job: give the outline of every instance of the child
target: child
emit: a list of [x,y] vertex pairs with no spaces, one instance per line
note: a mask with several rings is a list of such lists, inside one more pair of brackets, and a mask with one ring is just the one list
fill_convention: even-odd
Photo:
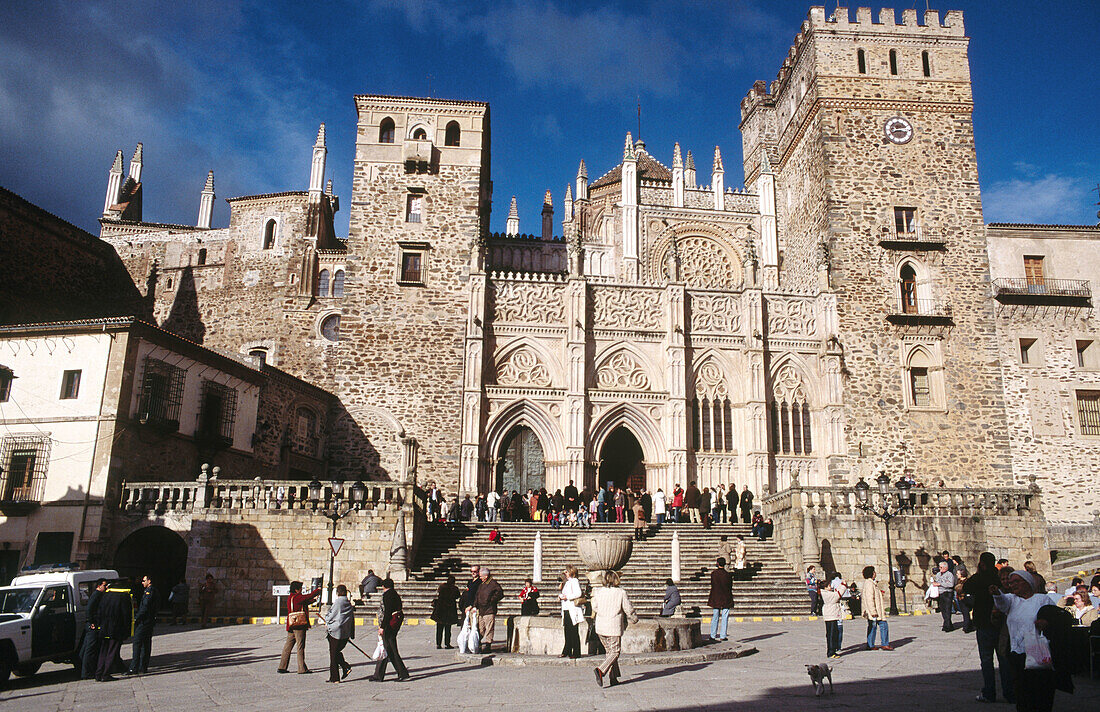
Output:
[[557,511],[551,510],[548,514],[548,519],[551,527],[555,529],[559,529],[561,524],[560,520],[560,516]]
[[489,539],[490,543],[503,544],[503,536],[497,527],[494,527],[489,534]]

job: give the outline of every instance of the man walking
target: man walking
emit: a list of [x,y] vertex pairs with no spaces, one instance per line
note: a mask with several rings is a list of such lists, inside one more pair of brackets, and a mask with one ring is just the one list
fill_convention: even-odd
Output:
[[727,560],[721,557],[716,560],[716,567],[710,574],[710,589],[708,599],[708,605],[713,609],[711,621],[711,639],[715,641],[727,641],[727,629],[729,613],[733,603],[732,594],[732,587],[733,579],[732,575],[726,568]]
[[479,572],[480,576],[480,582],[474,600],[474,606],[478,612],[478,630],[481,643],[481,653],[490,653],[495,630],[495,619],[498,603],[504,598],[504,592],[497,580],[491,577],[490,570],[486,567],[481,567]]
[[133,610],[131,597],[128,589],[107,588],[99,604],[98,611],[102,639],[95,679],[100,682],[116,680],[111,673],[123,643],[130,636]]
[[382,637],[385,655],[376,665],[375,673],[366,679],[378,682],[383,681],[388,663],[392,662],[399,682],[409,679],[410,675],[399,653],[397,643],[397,636],[404,619],[402,602],[394,587],[393,579],[387,577],[382,583],[383,594],[378,616],[379,624],[379,633]]
[[87,679],[95,677],[99,653],[102,641],[99,607],[107,587],[106,579],[100,578],[96,582],[88,601],[86,612],[86,622],[80,654],[81,666],[81,679]]
[[740,505],[741,519],[743,523],[747,524],[751,523],[751,519],[754,495],[749,489],[747,483],[743,488],[739,501]]
[[990,552],[984,552],[980,556],[976,573],[963,583],[963,592],[972,596],[972,623],[974,627],[984,687],[976,700],[984,702],[996,702],[996,681],[994,671],[994,657],[995,651],[1000,672],[1002,695],[1007,702],[1014,703],[1015,698],[1011,664],[1003,657],[998,643],[1004,621],[1002,616],[993,617],[993,600],[990,587],[1000,586],[1000,578],[997,569],[995,555]]
[[351,665],[346,662],[342,652],[350,639],[354,638],[354,611],[347,594],[347,587],[343,584],[336,586],[336,596],[328,612],[326,621],[327,639],[329,647],[330,663],[330,672],[328,683],[340,683],[351,672]]
[[141,581],[143,588],[134,620],[132,658],[130,667],[125,674],[133,675],[147,673],[151,651],[151,645],[156,618],[156,613],[158,605],[157,595],[149,575],[144,575]]
[[697,523],[701,521],[699,509],[701,493],[696,485],[695,481],[691,481],[684,493],[684,504],[687,509],[690,522]]
[[492,489],[488,494],[486,499],[487,509],[487,522],[496,522],[498,518],[498,510],[500,498],[499,493]]
[[951,619],[955,593],[956,577],[950,572],[948,561],[940,561],[938,567],[939,571],[934,575],[933,579],[939,591],[937,599],[943,622],[942,632],[950,632],[954,629]]

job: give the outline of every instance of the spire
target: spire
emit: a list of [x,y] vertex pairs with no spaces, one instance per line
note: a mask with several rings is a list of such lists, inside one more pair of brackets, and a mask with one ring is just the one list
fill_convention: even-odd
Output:
[[565,202],[572,202],[573,198],[572,192],[572,188],[568,183],[565,196]]
[[200,197],[200,205],[197,223],[197,227],[201,228],[210,229],[212,224],[212,213],[215,196],[214,187],[214,171],[210,170],[207,176],[204,188]]
[[326,147],[326,135],[325,124],[321,123],[318,131],[317,138],[315,142],[315,147]]
[[673,207],[683,207],[684,201],[685,176],[684,173],[683,162],[680,145],[677,141],[674,146],[672,169],[673,195]]
[[103,215],[106,217],[112,206],[118,204],[122,186],[123,164],[123,150],[117,150],[113,163],[109,171],[108,184],[105,196],[105,201],[103,211]]
[[332,181],[330,178],[326,183],[325,194],[331,197],[333,194]]
[[683,163],[680,144],[677,142],[674,143],[673,162],[673,168],[683,168]]
[[769,174],[773,173],[772,167],[766,150],[767,149],[761,148],[761,168],[760,170],[761,174]]
[[309,186],[310,202],[319,202],[322,191],[326,166],[327,150],[325,139],[325,124],[321,123],[319,128],[316,141],[313,148]]
[[511,199],[509,211],[506,223],[506,234],[514,236],[519,234],[519,217],[516,196],[513,195]]
[[687,153],[685,171],[685,187],[690,188],[696,188],[696,169],[692,152],[689,150]]
[[133,179],[135,183],[140,183],[143,164],[143,145],[139,142],[137,145],[132,159],[130,165],[129,177]]
[[695,164],[692,152],[689,150],[687,153],[686,165],[686,169],[693,171],[695,170]]
[[628,131],[626,135],[623,158],[625,160],[635,160],[634,144],[631,133]]
[[587,179],[588,175],[586,169],[585,161],[581,158],[577,174],[577,178],[582,178],[582,177]]
[[[573,218],[574,211],[573,200],[572,186],[567,183],[566,191],[563,204],[563,225],[569,223]],[[563,228],[563,235],[567,234]]]
[[716,145],[714,156],[714,165],[712,175],[712,189],[714,192],[714,209],[720,211],[724,210],[724,172],[720,150]]
[[585,162],[582,158],[580,162],[576,179],[576,200],[588,200],[588,177]]
[[553,215],[552,194],[548,188],[545,193],[542,211],[542,240],[552,240],[553,236]]
[[716,145],[714,156],[714,163],[713,172],[724,172],[720,148]]

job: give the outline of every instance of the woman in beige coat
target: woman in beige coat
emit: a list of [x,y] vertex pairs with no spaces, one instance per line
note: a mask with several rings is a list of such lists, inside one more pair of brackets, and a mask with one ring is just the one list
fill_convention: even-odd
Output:
[[880,645],[877,649],[889,651],[893,649],[889,644],[889,632],[882,592],[877,585],[875,568],[867,565],[863,570],[863,580],[860,584],[860,598],[862,609],[862,616],[868,620],[867,633],[867,641],[868,651],[876,648],[875,644],[876,630],[880,635]]
[[624,589],[619,587],[620,577],[617,572],[607,571],[604,578],[604,586],[595,590],[592,599],[595,630],[606,651],[606,657],[602,664],[594,669],[597,682],[602,688],[604,676],[609,676],[610,685],[616,685],[621,674],[617,662],[621,649],[621,638],[624,629],[623,616],[627,616],[632,623],[638,623],[638,617]]

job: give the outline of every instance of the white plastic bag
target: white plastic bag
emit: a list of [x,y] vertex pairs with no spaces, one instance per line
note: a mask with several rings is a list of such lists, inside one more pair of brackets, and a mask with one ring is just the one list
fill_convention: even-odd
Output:
[[928,600],[936,599],[939,595],[939,587],[935,584],[931,584],[927,590],[925,598]]
[[1049,645],[1045,637],[1036,630],[1028,636],[1025,648],[1026,661],[1025,662],[1025,669],[1034,670],[1048,670],[1053,669],[1052,657]]
[[457,643],[459,652],[464,653],[474,654],[478,653],[480,641],[479,636],[476,613],[471,611],[466,616],[462,627],[458,635]]
[[376,647],[371,657],[374,661],[379,661],[387,657],[383,641],[381,634],[379,634]]

